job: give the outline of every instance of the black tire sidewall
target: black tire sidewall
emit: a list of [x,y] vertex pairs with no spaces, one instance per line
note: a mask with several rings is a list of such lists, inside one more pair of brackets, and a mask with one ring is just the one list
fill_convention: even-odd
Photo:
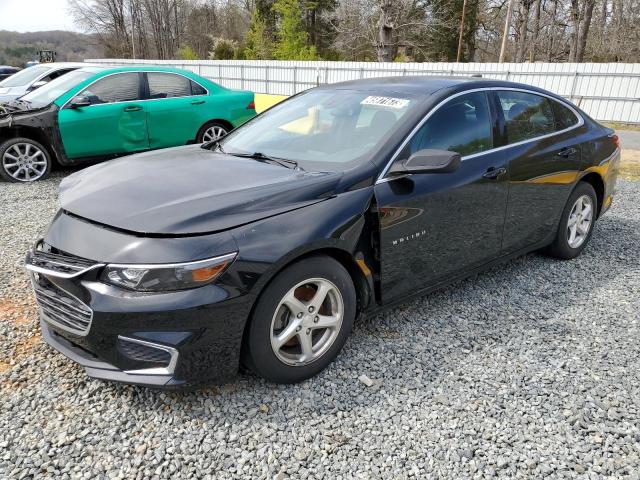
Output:
[[[247,358],[245,364],[256,373],[266,379],[278,383],[295,383],[306,379],[320,372],[330,364],[342,349],[352,328],[356,313],[357,298],[354,285],[348,272],[341,264],[332,258],[324,256],[313,256],[300,261],[288,267],[277,275],[265,289],[258,300],[249,323],[246,348]],[[297,367],[288,365],[280,361],[272,349],[270,341],[271,335],[271,322],[277,306],[286,293],[296,284],[310,278],[324,278],[332,282],[340,291],[344,304],[344,315],[341,330],[331,347],[317,360],[307,365]]]
[[226,125],[221,122],[215,121],[210,121],[201,127],[197,134],[196,143],[203,143],[204,141],[203,137],[206,130],[210,128],[210,127],[217,126],[223,128],[226,132],[227,135],[230,131],[230,128]]
[[[550,248],[550,253],[554,256],[563,259],[570,259],[578,257],[589,242],[593,232],[598,211],[598,204],[595,191],[591,185],[585,182],[579,182],[569,197],[562,214],[556,237]],[[580,246],[573,248],[569,246],[567,236],[568,220],[572,209],[577,199],[585,194],[591,198],[593,211],[592,219],[587,236]]]
[[[0,144],[0,177],[5,181],[15,183],[29,183],[45,179],[50,174],[52,165],[51,155],[48,150],[48,149],[38,142],[32,139],[23,137],[17,137],[5,141]],[[5,151],[13,145],[19,143],[29,143],[41,150],[45,157],[47,163],[45,171],[43,175],[37,179],[27,182],[22,182],[13,178],[5,169],[2,161]]]

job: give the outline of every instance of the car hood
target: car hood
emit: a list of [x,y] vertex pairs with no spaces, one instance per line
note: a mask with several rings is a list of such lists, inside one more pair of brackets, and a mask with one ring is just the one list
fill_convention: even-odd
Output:
[[131,232],[164,235],[191,235],[220,231],[316,203],[333,195],[341,173],[306,172],[244,158],[215,153],[193,145],[134,155],[91,167],[65,178],[60,184],[60,200],[62,209],[69,213],[97,223]]
[[5,96],[19,96],[23,95],[26,91],[26,87],[24,86],[10,87],[1,87],[0,85],[0,95]]

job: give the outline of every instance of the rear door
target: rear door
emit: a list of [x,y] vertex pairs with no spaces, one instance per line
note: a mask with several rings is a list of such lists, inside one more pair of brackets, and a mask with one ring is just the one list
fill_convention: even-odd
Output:
[[183,145],[190,141],[195,140],[199,129],[208,119],[206,105],[207,92],[204,88],[182,75],[168,72],[146,72],[148,93],[147,114],[150,146],[152,149]]
[[568,108],[551,98],[531,92],[515,90],[499,90],[494,92],[499,115],[503,117],[504,123],[507,161],[509,174],[509,196],[502,253],[513,253],[544,241],[554,233],[565,203],[580,170],[581,159],[580,142],[574,127],[581,123],[579,117]]
[[92,104],[85,107],[71,108],[71,99],[59,112],[59,126],[66,155],[70,158],[90,157],[141,151],[149,148],[145,107],[145,103],[142,99],[142,90],[141,75],[137,72],[123,72],[104,77],[89,85],[75,97],[83,96]]
[[426,286],[435,284],[457,273],[480,265],[498,256],[500,252],[508,190],[504,150],[494,150],[495,114],[485,90],[460,95],[450,100],[431,115],[403,149],[396,161],[402,161],[420,149],[440,149],[459,152],[463,157],[461,166],[453,173],[417,174],[394,179],[386,179],[376,185],[375,189],[380,219],[380,249],[382,296],[385,303]]

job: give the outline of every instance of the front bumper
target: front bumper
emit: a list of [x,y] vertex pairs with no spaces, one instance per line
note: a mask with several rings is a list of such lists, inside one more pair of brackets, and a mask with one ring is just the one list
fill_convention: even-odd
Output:
[[[251,304],[241,290],[232,286],[233,281],[224,279],[230,273],[224,273],[217,283],[189,290],[158,293],[145,293],[129,291],[100,282],[102,263],[88,267],[75,257],[67,257],[63,253],[48,254],[45,262],[32,251],[26,258],[40,312],[41,327],[44,340],[55,349],[82,366],[90,377],[127,383],[168,388],[188,388],[223,382],[234,376],[238,370],[243,331]],[[60,272],[54,262],[65,263],[76,261],[75,270]],[[71,259],[60,262],[58,258]]]

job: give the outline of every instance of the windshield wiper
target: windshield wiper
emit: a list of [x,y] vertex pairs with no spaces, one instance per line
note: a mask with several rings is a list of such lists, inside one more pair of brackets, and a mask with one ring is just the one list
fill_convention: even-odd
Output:
[[221,142],[220,144],[220,139],[216,140],[212,140],[208,142],[202,144],[201,148],[210,150],[215,152],[216,150],[221,152],[222,153],[226,153],[222,147]]
[[304,170],[299,165],[297,161],[283,158],[270,156],[260,152],[248,153],[233,153],[229,152],[229,154],[235,156],[245,158],[249,158],[265,162],[270,162],[278,164],[287,168],[292,168],[298,170]]

